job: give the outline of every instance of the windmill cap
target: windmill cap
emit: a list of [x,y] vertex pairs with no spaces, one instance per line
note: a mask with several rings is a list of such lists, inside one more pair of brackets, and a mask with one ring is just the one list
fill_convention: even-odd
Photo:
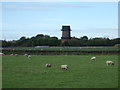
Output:
[[70,26],[62,26],[62,29],[60,30],[65,31],[71,31]]

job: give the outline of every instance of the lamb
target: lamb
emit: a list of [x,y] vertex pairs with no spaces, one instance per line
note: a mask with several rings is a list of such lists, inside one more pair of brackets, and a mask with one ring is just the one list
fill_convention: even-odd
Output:
[[31,57],[31,55],[28,55],[28,59],[32,58]]
[[68,69],[68,65],[61,65],[61,69],[65,69],[66,71]]
[[46,64],[45,67],[51,67],[53,65],[49,64]]
[[96,57],[91,57],[91,60],[96,61]]
[[114,62],[112,61],[106,61],[106,65],[108,66],[109,65],[114,65]]

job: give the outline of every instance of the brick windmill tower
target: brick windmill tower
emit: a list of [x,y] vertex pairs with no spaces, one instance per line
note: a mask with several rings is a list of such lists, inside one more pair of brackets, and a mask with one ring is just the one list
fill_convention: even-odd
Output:
[[70,26],[62,26],[62,30],[61,28],[62,33],[61,42],[62,46],[69,46],[69,42],[71,38],[71,35],[70,30],[71,32]]

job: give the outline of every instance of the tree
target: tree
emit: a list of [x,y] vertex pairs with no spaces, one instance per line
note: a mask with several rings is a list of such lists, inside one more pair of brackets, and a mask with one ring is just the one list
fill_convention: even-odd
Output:
[[87,36],[84,36],[79,39],[80,43],[80,46],[87,46],[88,38]]
[[120,44],[120,38],[118,38],[112,39],[99,37],[93,38],[88,39],[88,38],[87,36],[83,36],[79,38],[75,37],[72,37],[70,41],[68,41],[61,43],[61,39],[59,39],[56,37],[51,37],[48,35],[39,34],[30,38],[26,38],[25,36],[22,36],[20,39],[11,41],[1,40],[2,42],[2,47],[13,47],[17,46],[26,47],[40,46],[42,45],[43,47],[43,45],[47,46],[45,45],[50,46],[61,46],[59,45],[66,46],[113,46],[117,44]]
[[70,43],[70,46],[79,46],[80,44],[79,39],[75,37],[72,37],[69,43]]
[[111,39],[110,42],[111,45],[120,44],[120,38],[114,38],[116,39]]
[[44,35],[42,34],[38,34],[38,36],[37,34],[35,38],[44,38]]
[[61,43],[61,46],[70,46],[69,42],[68,41],[64,41],[66,42]]

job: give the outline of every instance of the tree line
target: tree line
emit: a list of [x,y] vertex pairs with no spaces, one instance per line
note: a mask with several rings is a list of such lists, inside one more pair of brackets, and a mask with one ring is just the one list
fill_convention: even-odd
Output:
[[0,40],[2,41],[2,47],[19,47],[17,46],[22,47],[27,47],[42,46],[113,46],[117,44],[120,44],[120,38],[111,39],[107,38],[103,38],[99,37],[93,38],[88,39],[88,38],[87,36],[83,36],[79,38],[75,37],[72,37],[70,41],[66,43],[61,43],[61,39],[59,39],[56,37],[51,37],[48,35],[39,34],[30,38],[25,38],[27,37],[23,36],[19,39],[17,40],[8,41],[4,40]]

